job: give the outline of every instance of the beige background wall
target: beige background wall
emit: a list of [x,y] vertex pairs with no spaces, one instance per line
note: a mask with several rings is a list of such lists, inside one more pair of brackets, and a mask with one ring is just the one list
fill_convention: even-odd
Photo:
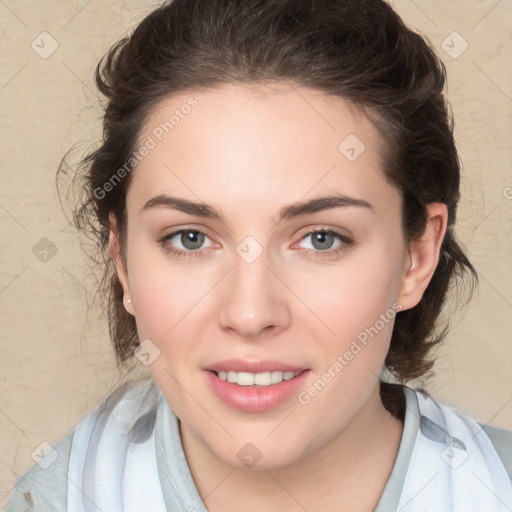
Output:
[[[0,28],[3,48],[0,57],[0,152],[1,192],[0,196],[1,244],[0,304],[2,335],[0,410],[1,447],[0,500],[11,490],[14,480],[34,463],[31,454],[42,442],[55,443],[111,388],[118,379],[105,323],[96,319],[94,311],[86,312],[93,295],[76,236],[62,213],[53,180],[60,159],[72,144],[82,141],[84,149],[97,139],[100,113],[92,78],[95,65],[103,53],[156,4],[146,0],[7,0],[0,3]],[[406,22],[428,36],[447,65],[449,80],[448,96],[456,117],[456,135],[463,163],[462,202],[459,215],[459,237],[480,274],[480,287],[466,313],[453,316],[451,332],[436,364],[437,376],[426,386],[435,396],[458,407],[481,422],[512,429],[512,206],[511,139],[512,108],[511,51],[512,1],[489,0],[395,0],[394,5]],[[41,261],[32,251],[44,236],[52,241],[47,262]],[[48,57],[53,44],[59,46]]]

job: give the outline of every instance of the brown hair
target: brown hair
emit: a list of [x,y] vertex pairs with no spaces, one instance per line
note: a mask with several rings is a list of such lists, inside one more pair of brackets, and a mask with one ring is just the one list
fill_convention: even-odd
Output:
[[130,182],[131,172],[107,192],[104,186],[129,160],[136,146],[138,135],[151,110],[165,98],[192,88],[211,87],[224,83],[256,84],[272,81],[285,81],[342,97],[361,109],[374,121],[383,138],[384,172],[390,182],[400,190],[403,201],[403,227],[405,239],[410,241],[424,233],[427,217],[425,205],[431,202],[441,202],[447,205],[449,217],[438,266],[419,304],[397,315],[385,367],[401,382],[424,376],[433,366],[430,350],[446,336],[447,326],[439,330],[436,321],[446,301],[447,290],[454,279],[467,275],[476,283],[476,272],[455,240],[454,229],[459,192],[459,162],[453,136],[453,121],[443,94],[446,70],[426,39],[406,27],[401,19],[384,0],[174,0],[154,10],[137,26],[132,34],[116,43],[99,63],[96,72],[96,84],[106,99],[101,146],[87,155],[79,165],[80,195],[73,217],[75,226],[94,240],[91,258],[101,266],[102,276],[99,289],[105,302],[111,336],[119,367],[128,360],[139,343],[135,320],[124,308],[122,289],[109,253],[109,212],[115,213],[120,235],[122,257],[126,256],[126,195]]

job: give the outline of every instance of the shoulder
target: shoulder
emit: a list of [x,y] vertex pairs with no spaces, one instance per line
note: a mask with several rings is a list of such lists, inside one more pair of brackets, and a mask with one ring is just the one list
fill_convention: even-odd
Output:
[[491,441],[501,460],[512,482],[512,431],[484,424],[478,423],[482,430]]
[[[453,435],[464,432],[469,435],[467,441],[482,451],[483,460],[495,459],[498,465],[501,463],[511,481],[512,481],[512,431],[480,423],[470,416],[452,405],[436,400],[424,389],[414,390],[421,405],[420,409],[429,417],[425,418],[428,423],[431,418]],[[440,431],[431,432],[430,438],[438,436]],[[428,430],[430,426],[422,424],[422,429]]]
[[71,431],[51,447],[42,458],[37,461],[28,471],[17,479],[4,512],[64,512],[66,508],[67,484],[67,468],[72,440],[75,431]]
[[104,396],[98,405],[89,411],[76,425],[74,429],[52,446],[50,450],[25,473],[17,479],[6,507],[2,512],[58,512],[66,510],[68,495],[68,482],[73,480],[71,474],[68,478],[71,449],[73,445],[74,451],[80,453],[84,443],[80,438],[90,430],[100,418],[105,421],[107,417],[114,415],[122,422],[127,421],[140,411],[142,404],[153,403],[158,396],[154,382],[150,379],[131,380],[119,383],[111,392]]

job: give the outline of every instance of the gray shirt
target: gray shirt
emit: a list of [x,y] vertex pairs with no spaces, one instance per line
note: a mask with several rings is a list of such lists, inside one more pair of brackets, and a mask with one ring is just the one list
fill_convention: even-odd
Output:
[[[180,438],[178,419],[162,395],[158,407],[155,426],[157,464],[165,502],[169,512],[194,510],[198,512],[207,512],[192,477]],[[74,485],[67,477],[68,460],[74,429],[53,446],[59,456],[52,465],[45,469],[36,464],[17,480],[5,512],[58,512],[66,510],[67,492],[68,485]],[[396,385],[386,385],[386,388],[405,397],[405,410],[395,413],[405,421],[399,448],[392,471],[376,508],[374,512],[388,512],[396,510],[404,483],[415,440],[420,427],[420,414],[415,392],[408,387]],[[512,432],[494,427],[480,425],[491,439],[503,462],[512,481]]]

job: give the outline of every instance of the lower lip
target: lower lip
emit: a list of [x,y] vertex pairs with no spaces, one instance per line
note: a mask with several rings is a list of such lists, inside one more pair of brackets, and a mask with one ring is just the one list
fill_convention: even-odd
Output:
[[224,402],[231,407],[240,410],[250,412],[262,412],[276,408],[297,394],[310,372],[306,370],[296,377],[289,380],[285,380],[279,383],[261,387],[242,386],[222,380],[212,371],[205,371],[206,377],[211,388],[216,395]]

